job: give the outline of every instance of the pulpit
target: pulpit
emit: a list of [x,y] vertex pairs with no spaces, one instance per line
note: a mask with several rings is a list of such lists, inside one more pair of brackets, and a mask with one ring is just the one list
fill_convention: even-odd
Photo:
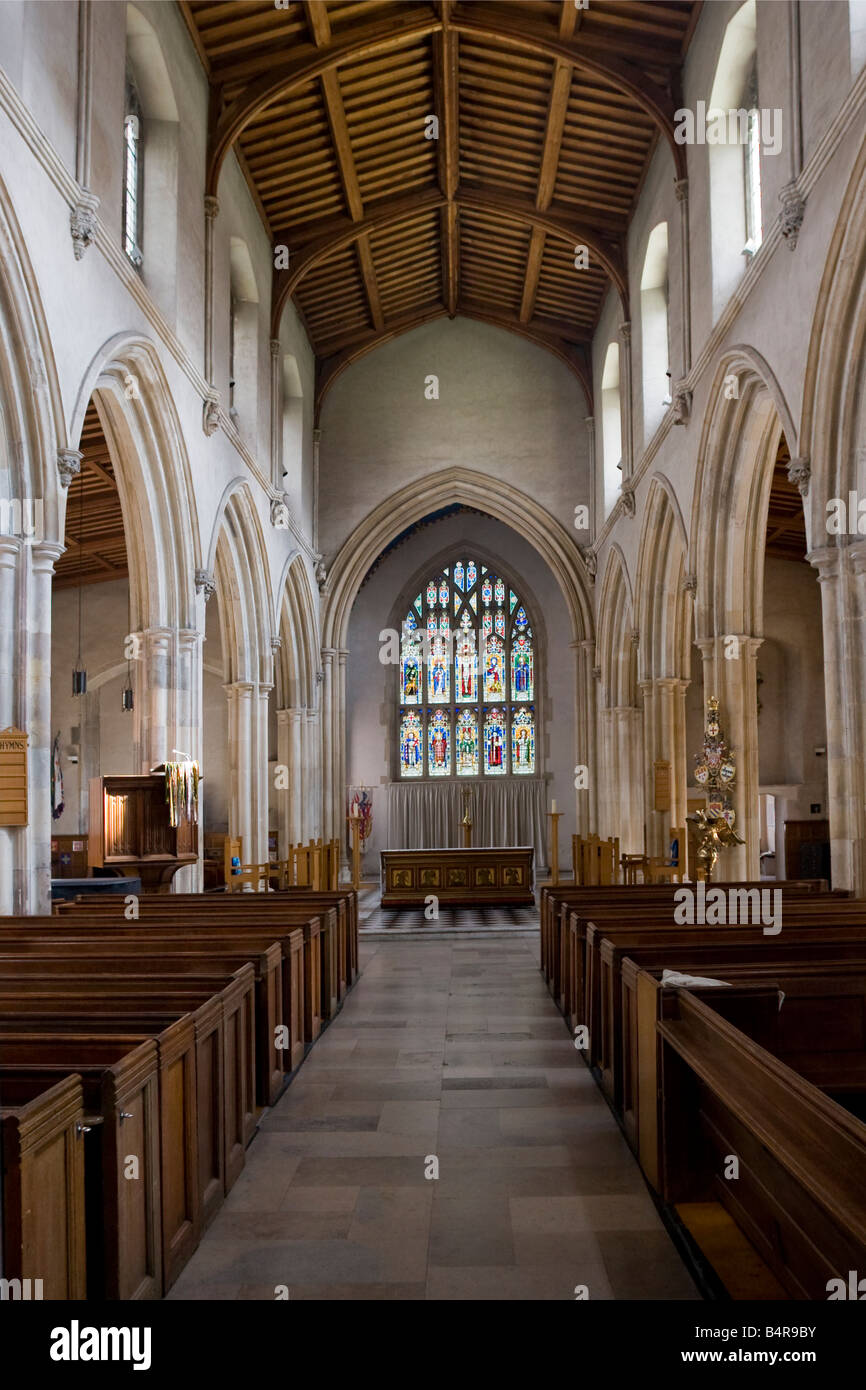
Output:
[[89,785],[89,815],[88,864],[90,868],[114,868],[121,874],[140,878],[144,891],[168,891],[173,876],[181,867],[198,862],[198,826],[183,815],[179,816],[177,826],[171,826],[164,771],[155,771],[147,774],[114,775],[91,779]]

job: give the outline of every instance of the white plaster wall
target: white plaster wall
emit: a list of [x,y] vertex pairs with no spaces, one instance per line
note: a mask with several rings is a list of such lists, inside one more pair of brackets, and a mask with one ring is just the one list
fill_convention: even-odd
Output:
[[464,512],[422,528],[385,558],[360,591],[350,618],[347,680],[350,692],[347,733],[347,782],[374,786],[374,829],[366,849],[368,873],[376,869],[378,851],[387,847],[387,789],[393,765],[394,717],[398,696],[396,667],[379,663],[379,632],[391,625],[395,602],[418,570],[439,558],[444,550],[479,549],[504,562],[531,610],[541,655],[536,710],[542,721],[537,746],[537,772],[549,777],[549,797],[556,797],[561,812],[560,841],[564,863],[570,859],[570,836],[575,832],[573,779],[575,730],[575,678],[569,618],[557,583],[541,555],[524,539],[498,520]]
[[[420,478],[430,478],[430,510],[452,501],[436,484],[436,470],[455,465],[487,473],[524,490],[565,526],[573,524],[575,505],[588,501],[586,403],[582,388],[572,373],[550,353],[507,332],[477,321],[441,319],[403,335],[349,367],[330,390],[322,410],[320,549],[331,558],[365,516],[398,489]],[[439,400],[425,400],[425,377],[439,377]]]

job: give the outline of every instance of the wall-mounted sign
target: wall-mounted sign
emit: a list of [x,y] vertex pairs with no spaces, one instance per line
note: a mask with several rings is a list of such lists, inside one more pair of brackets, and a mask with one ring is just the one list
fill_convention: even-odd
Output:
[[28,824],[27,787],[27,758],[28,736],[24,731],[11,726],[0,732],[0,826],[22,826]]
[[671,766],[670,761],[658,760],[653,763],[654,781],[654,810],[662,812],[671,810]]

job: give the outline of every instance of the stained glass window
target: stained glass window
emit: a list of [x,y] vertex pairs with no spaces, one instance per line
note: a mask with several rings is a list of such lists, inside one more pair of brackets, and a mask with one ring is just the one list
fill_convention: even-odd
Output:
[[484,727],[485,772],[489,775],[501,775],[505,773],[507,761],[506,730],[506,716],[504,708],[496,707],[486,711]]
[[403,626],[399,687],[399,754],[401,778],[483,777],[534,774],[536,770],[536,675],[534,641],[528,611],[518,594],[503,577],[464,553],[426,580],[413,602]]
[[400,727],[400,741],[401,775],[405,777],[420,777],[423,772],[421,733],[421,719],[415,712],[405,712],[402,717]]
[[428,748],[429,772],[431,776],[446,776],[450,775],[451,753],[451,743],[450,712],[438,709],[430,713],[428,720]]
[[514,774],[530,774],[535,772],[535,734],[533,709],[529,707],[512,712],[511,731],[511,769]]
[[475,709],[463,709],[459,714],[457,720],[456,755],[457,775],[478,775],[478,742],[477,713]]

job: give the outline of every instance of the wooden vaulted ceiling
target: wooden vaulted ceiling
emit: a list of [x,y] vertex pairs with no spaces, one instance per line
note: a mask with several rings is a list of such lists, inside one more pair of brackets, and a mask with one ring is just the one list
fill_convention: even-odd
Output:
[[105,582],[128,577],[128,561],[122,511],[112,459],[95,404],[92,399],[86,412],[79,445],[82,455],[80,470],[69,485],[66,510],[65,551],[55,563],[54,588],[73,588],[79,585]]
[[[212,87],[207,192],[217,195],[222,162],[235,149],[274,245],[289,248],[289,268],[274,271],[273,337],[289,296],[302,317],[318,359],[317,403],[346,364],[407,329],[440,316],[464,315],[502,326],[544,345],[566,362],[590,392],[589,344],[608,287],[617,287],[627,317],[624,236],[656,140],[668,140],[679,177],[685,174],[683,151],[673,140],[673,113],[680,104],[680,71],[701,0],[592,0],[585,10],[569,0],[429,0],[289,0],[281,9],[271,0],[180,0],[180,6]],[[575,247],[588,248],[589,268],[575,267]],[[425,138],[431,114],[439,119],[438,139]]]
[[797,485],[789,481],[790,452],[784,434],[780,438],[771,484],[766,532],[765,556],[805,562],[808,549],[803,502]]

